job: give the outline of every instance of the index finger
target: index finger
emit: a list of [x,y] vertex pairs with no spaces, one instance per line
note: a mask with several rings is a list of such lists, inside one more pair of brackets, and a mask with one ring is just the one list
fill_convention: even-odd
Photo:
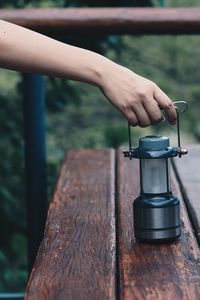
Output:
[[158,104],[161,109],[164,109],[165,112],[169,123],[173,125],[176,123],[177,115],[177,113],[175,107],[173,103],[167,95],[158,87],[157,86],[154,92],[154,97]]

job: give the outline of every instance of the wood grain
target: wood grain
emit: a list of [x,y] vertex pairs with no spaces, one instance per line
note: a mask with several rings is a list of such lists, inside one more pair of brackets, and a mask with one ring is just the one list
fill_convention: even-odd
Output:
[[188,154],[179,160],[174,160],[176,170],[183,194],[184,199],[188,208],[189,214],[195,230],[196,235],[200,244],[200,145],[191,145],[186,147],[188,150]]
[[71,33],[80,35],[80,33],[97,33],[101,35],[116,34],[189,34],[200,33],[200,10],[199,6],[194,8],[80,8],[72,9],[74,8],[32,9],[0,9],[0,19],[6,20],[50,35],[61,34],[67,34]]
[[107,149],[96,150],[82,149],[83,150],[70,151],[67,155],[62,165],[61,173],[55,190],[53,200],[49,209],[44,238],[41,244],[27,287],[25,299],[53,299],[57,300],[61,299],[74,300],[115,299],[115,244],[115,222],[114,183],[115,176],[114,171],[114,151]]
[[[180,240],[171,244],[154,245],[140,244],[134,238],[133,226],[132,203],[139,193],[139,171],[138,160],[134,160],[124,159],[120,150],[118,156],[118,205],[119,215],[118,219],[119,267],[119,287],[120,299],[129,300],[135,299],[140,300],[146,299],[150,300],[161,299],[165,300],[176,299],[200,299],[200,252],[195,238],[183,202],[181,206],[182,234]],[[182,203],[182,198],[177,184],[174,180],[173,191],[179,198]]]

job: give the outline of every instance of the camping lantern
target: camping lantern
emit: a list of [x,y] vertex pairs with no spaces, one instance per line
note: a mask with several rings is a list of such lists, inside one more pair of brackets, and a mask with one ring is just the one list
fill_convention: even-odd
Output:
[[[179,200],[172,193],[170,183],[170,157],[180,156],[187,154],[187,150],[181,148],[180,143],[179,116],[178,110],[176,107],[177,115],[177,125],[178,147],[172,147],[169,142],[169,138],[164,136],[147,136],[139,139],[139,148],[132,148],[131,144],[130,127],[129,123],[129,151],[123,151],[125,157],[134,158],[139,159],[140,165],[140,193],[139,197],[135,199],[133,204],[134,224],[134,230],[136,239],[145,242],[164,242],[176,240],[181,235],[180,212],[180,207]],[[187,108],[187,103],[180,101],[185,104],[184,112]]]

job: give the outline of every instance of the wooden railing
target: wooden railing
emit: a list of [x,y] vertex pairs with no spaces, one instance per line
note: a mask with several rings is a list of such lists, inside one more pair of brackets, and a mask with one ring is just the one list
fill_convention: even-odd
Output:
[[64,9],[17,9],[19,10],[4,9],[0,10],[0,19],[8,20],[15,23],[38,31],[47,34],[64,34],[68,33],[79,34],[80,32],[95,33],[106,35],[113,34],[191,34],[200,33],[200,8],[89,8],[71,9],[66,8]]

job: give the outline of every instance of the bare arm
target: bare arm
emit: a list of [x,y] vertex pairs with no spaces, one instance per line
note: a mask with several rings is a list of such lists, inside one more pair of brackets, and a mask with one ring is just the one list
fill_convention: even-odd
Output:
[[96,53],[80,48],[71,46],[60,42],[19,26],[0,20],[0,67],[27,72],[32,72],[56,76],[89,83],[98,86],[111,103],[120,110],[133,126],[137,125],[144,127],[162,120],[163,118],[159,108],[163,108],[166,112],[170,123],[174,124],[176,119],[176,112],[172,102],[156,84],[151,81],[140,76],[128,69],[123,67]]

